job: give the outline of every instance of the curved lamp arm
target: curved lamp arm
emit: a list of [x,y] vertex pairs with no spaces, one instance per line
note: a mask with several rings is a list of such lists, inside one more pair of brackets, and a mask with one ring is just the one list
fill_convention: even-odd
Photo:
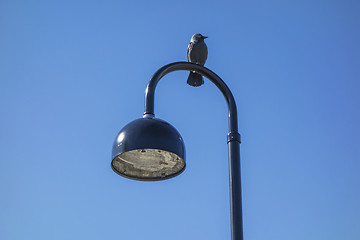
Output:
[[154,114],[154,95],[156,86],[160,79],[170,72],[181,70],[195,71],[199,73],[207,78],[217,86],[224,96],[226,100],[228,106],[229,114],[229,132],[238,132],[237,110],[235,101],[233,96],[230,90],[225,83],[219,76],[209,69],[200,65],[192,63],[186,62],[175,62],[166,65],[161,68],[153,75],[148,84],[146,89],[145,98],[145,110],[144,114]]
[[162,77],[171,72],[180,70],[195,71],[206,77],[217,86],[224,96],[228,105],[229,115],[229,131],[228,138],[229,160],[230,182],[230,197],[231,219],[231,230],[232,240],[243,240],[242,217],[241,190],[240,163],[240,137],[238,130],[237,110],[234,98],[230,90],[223,80],[216,74],[207,68],[193,63],[185,62],[175,62],[166,65],[159,69],[151,78],[147,86],[145,96],[145,109],[144,116],[149,115],[154,116],[154,97],[156,85]]

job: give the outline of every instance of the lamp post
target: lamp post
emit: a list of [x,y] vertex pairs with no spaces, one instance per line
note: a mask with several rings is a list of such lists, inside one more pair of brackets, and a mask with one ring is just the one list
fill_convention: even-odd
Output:
[[162,77],[171,72],[180,70],[195,71],[203,75],[216,85],[225,97],[228,106],[229,116],[229,131],[227,138],[229,157],[230,193],[231,223],[231,232],[232,240],[243,240],[242,217],[241,188],[240,155],[240,136],[238,132],[237,110],[234,98],[230,90],[221,78],[207,68],[193,63],[185,62],[175,62],[164,66],[155,73],[150,80],[146,89],[145,98],[145,110],[143,118],[135,120],[128,124],[120,131],[115,140],[113,145],[111,166],[114,171],[120,175],[132,179],[146,181],[151,181],[162,180],[174,177],[184,171],[186,166],[185,157],[185,148],[183,140],[177,130],[168,123],[162,120],[155,118],[154,109],[154,98],[156,85]]

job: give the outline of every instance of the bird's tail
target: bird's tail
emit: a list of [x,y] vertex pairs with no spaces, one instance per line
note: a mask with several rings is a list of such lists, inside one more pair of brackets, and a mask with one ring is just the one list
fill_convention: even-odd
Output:
[[197,87],[202,85],[203,83],[204,85],[204,80],[202,76],[202,75],[199,74],[194,72],[190,72],[189,76],[187,80],[187,83],[191,86]]

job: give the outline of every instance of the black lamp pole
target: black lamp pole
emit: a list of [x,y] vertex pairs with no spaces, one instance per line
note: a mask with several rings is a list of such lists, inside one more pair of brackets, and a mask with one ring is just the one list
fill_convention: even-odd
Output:
[[119,133],[115,139],[113,146],[111,166],[115,172],[122,176],[136,180],[147,181],[153,181],[162,180],[174,177],[182,172],[186,168],[185,153],[185,146],[180,134],[175,128],[165,121],[155,118],[154,109],[154,97],[156,85],[162,77],[171,72],[180,70],[195,71],[203,75],[216,85],[225,97],[228,106],[229,114],[229,132],[227,138],[229,153],[230,186],[231,228],[232,240],[243,240],[241,190],[240,159],[240,136],[238,132],[237,110],[235,101],[231,92],[222,79],[209,69],[199,65],[187,62],[175,62],[167,65],[159,69],[152,77],[147,86],[145,100],[145,111],[143,117],[133,121],[125,126]]
[[154,116],[154,97],[156,85],[162,77],[171,72],[180,70],[195,71],[203,75],[216,85],[225,97],[228,106],[229,114],[229,132],[227,136],[228,149],[229,153],[230,192],[231,223],[232,240],[243,240],[242,208],[241,193],[241,181],[240,158],[240,135],[238,132],[237,110],[234,98],[230,90],[223,80],[216,74],[207,68],[199,65],[187,62],[175,62],[164,66],[155,73],[150,80],[146,89],[145,98],[145,109],[144,116],[149,115]]

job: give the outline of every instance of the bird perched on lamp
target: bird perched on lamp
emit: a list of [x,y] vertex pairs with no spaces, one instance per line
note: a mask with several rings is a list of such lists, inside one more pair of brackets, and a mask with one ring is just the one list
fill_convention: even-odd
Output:
[[[200,34],[201,33],[197,33],[192,36],[189,46],[188,44],[187,54],[188,62],[195,63],[203,66],[205,63],[207,58],[208,52],[207,47],[204,41],[207,37]],[[205,83],[204,82],[203,76],[195,72],[190,72],[187,82],[190,85],[196,87],[200,86]]]

